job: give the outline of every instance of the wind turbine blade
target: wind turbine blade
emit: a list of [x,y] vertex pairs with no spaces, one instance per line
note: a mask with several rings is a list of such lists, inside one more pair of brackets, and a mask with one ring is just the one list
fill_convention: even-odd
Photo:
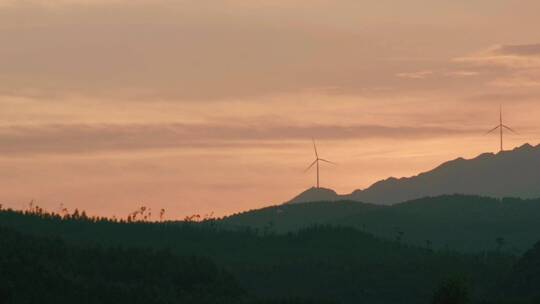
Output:
[[317,163],[318,159],[316,159],[308,168],[303,171],[306,172],[308,171]]
[[319,158],[320,162],[321,161],[335,165],[338,165],[336,163],[323,159]]
[[502,126],[498,126],[485,133],[486,135],[491,133],[500,128]]
[[511,128],[505,125],[503,125],[504,128],[514,133],[515,134],[520,134]]
[[314,138],[312,138],[314,149],[316,158],[318,158],[318,153],[316,145]]

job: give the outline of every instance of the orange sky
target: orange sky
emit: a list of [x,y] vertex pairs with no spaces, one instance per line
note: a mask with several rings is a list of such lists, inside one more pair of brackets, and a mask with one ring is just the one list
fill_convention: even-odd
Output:
[[169,219],[197,213],[222,215],[282,202],[315,183],[314,172],[302,173],[312,160],[311,136],[317,139],[321,155],[340,164],[321,168],[321,185],[345,193],[390,176],[410,176],[458,156],[471,157],[498,149],[498,138],[482,134],[498,123],[498,106],[504,105],[506,123],[521,132],[507,137],[507,148],[540,141],[540,41],[538,37],[540,3],[536,0],[484,0],[470,1],[414,0],[398,2],[387,0],[192,1],[148,0],[0,1],[0,204],[23,209],[32,199],[49,210],[58,210],[61,203],[68,207],[85,209],[91,214],[124,216],[143,204],[155,209],[166,208]]

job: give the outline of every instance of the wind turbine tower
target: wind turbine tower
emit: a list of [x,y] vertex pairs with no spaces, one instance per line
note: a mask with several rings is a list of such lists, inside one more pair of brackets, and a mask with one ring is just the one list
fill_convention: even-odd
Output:
[[318,153],[316,144],[314,138],[313,140],[313,144],[315,155],[315,160],[311,164],[305,171],[305,172],[309,171],[312,167],[316,165],[316,179],[317,177],[316,183],[317,181],[316,186],[318,188],[320,188],[320,162],[324,162],[336,165],[336,164],[332,162],[322,158],[320,158]]
[[500,112],[500,120],[499,125],[494,128],[486,133],[487,134],[489,134],[497,130],[499,130],[500,136],[500,152],[503,152],[504,150],[503,141],[504,133],[504,129],[508,130],[515,134],[517,134],[518,133],[511,128],[507,126],[503,123],[503,114],[502,107],[501,105]]

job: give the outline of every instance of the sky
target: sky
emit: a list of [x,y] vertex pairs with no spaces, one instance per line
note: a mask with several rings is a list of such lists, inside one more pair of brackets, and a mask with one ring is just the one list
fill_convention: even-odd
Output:
[[0,0],[0,205],[23,209],[32,201],[50,211],[80,208],[93,215],[123,217],[144,204],[154,210],[165,208],[168,220],[195,214],[221,216],[284,202],[315,184],[315,171],[303,172],[314,158],[311,140],[315,137],[321,156],[338,164],[321,167],[321,185],[346,194],[388,177],[411,176],[430,169],[445,161],[498,150],[498,136],[484,134],[498,124],[499,107],[503,105],[505,122],[520,133],[505,136],[507,150],[526,143],[540,143],[540,24],[538,0],[271,0],[46,0]]

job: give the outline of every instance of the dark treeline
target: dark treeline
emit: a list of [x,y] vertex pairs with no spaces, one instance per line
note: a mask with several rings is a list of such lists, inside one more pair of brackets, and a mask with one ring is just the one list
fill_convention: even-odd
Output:
[[270,302],[256,299],[245,292],[231,275],[206,258],[181,256],[166,250],[132,248],[70,245],[61,240],[42,237],[27,236],[13,230],[0,227],[0,303],[41,303],[46,304],[79,303],[83,304],[130,303],[150,304],[155,303],[247,303],[316,303],[298,300],[276,301]]
[[[122,222],[84,217],[63,217],[42,212],[17,212],[8,210],[0,212],[0,225],[33,237],[62,239],[60,247],[69,248],[69,265],[84,265],[64,267],[46,259],[37,264],[27,263],[27,268],[46,269],[65,269],[72,272],[62,277],[72,280],[85,272],[85,256],[92,255],[97,257],[89,265],[95,265],[89,277],[96,278],[109,267],[123,273],[134,273],[136,276],[119,276],[121,284],[127,284],[124,291],[129,292],[130,284],[122,281],[138,278],[148,286],[157,285],[153,291],[176,297],[174,270],[191,269],[195,277],[197,268],[190,263],[198,261],[206,278],[204,290],[214,301],[244,301],[252,298],[273,300],[288,298],[314,299],[338,303],[438,303],[455,303],[445,301],[463,293],[462,300],[471,303],[503,298],[499,292],[514,272],[516,258],[494,250],[480,254],[464,254],[451,251],[411,246],[396,240],[383,240],[350,227],[316,226],[289,233],[277,234],[268,229],[243,228],[235,231],[222,229],[214,220],[174,223]],[[149,270],[122,268],[112,262],[121,261],[124,254],[131,265],[145,265],[145,260],[157,260]],[[32,256],[41,257],[41,246],[18,248],[11,253],[27,251]],[[190,290],[192,299],[193,303],[204,303],[205,297],[197,297],[196,291]],[[447,278],[464,277],[457,285]],[[520,295],[519,300],[527,300],[532,296],[528,293]],[[3,279],[9,282],[11,277],[3,272]],[[221,286],[215,294],[212,283]],[[160,276],[161,271],[169,271],[169,275]],[[144,276],[147,270],[148,278],[141,279],[137,276]],[[71,282],[75,289],[80,281]],[[95,296],[103,294],[96,288]],[[25,244],[35,244],[34,239]],[[92,284],[84,283],[90,288],[94,288]],[[18,233],[12,239],[22,237]],[[51,246],[51,252],[58,251]],[[175,266],[166,269],[168,264]],[[191,256],[201,257],[194,260]]]
[[106,248],[91,246],[84,247],[68,246],[63,241],[26,236],[8,229],[0,228],[0,287],[1,303],[187,303],[236,303],[241,299],[243,292],[234,279],[207,259],[182,257],[163,250],[124,249],[117,247]]
[[540,241],[533,248],[526,253],[515,265],[511,276],[508,277],[501,287],[500,297],[505,298],[519,299],[524,298],[533,299],[534,303],[540,303]]

